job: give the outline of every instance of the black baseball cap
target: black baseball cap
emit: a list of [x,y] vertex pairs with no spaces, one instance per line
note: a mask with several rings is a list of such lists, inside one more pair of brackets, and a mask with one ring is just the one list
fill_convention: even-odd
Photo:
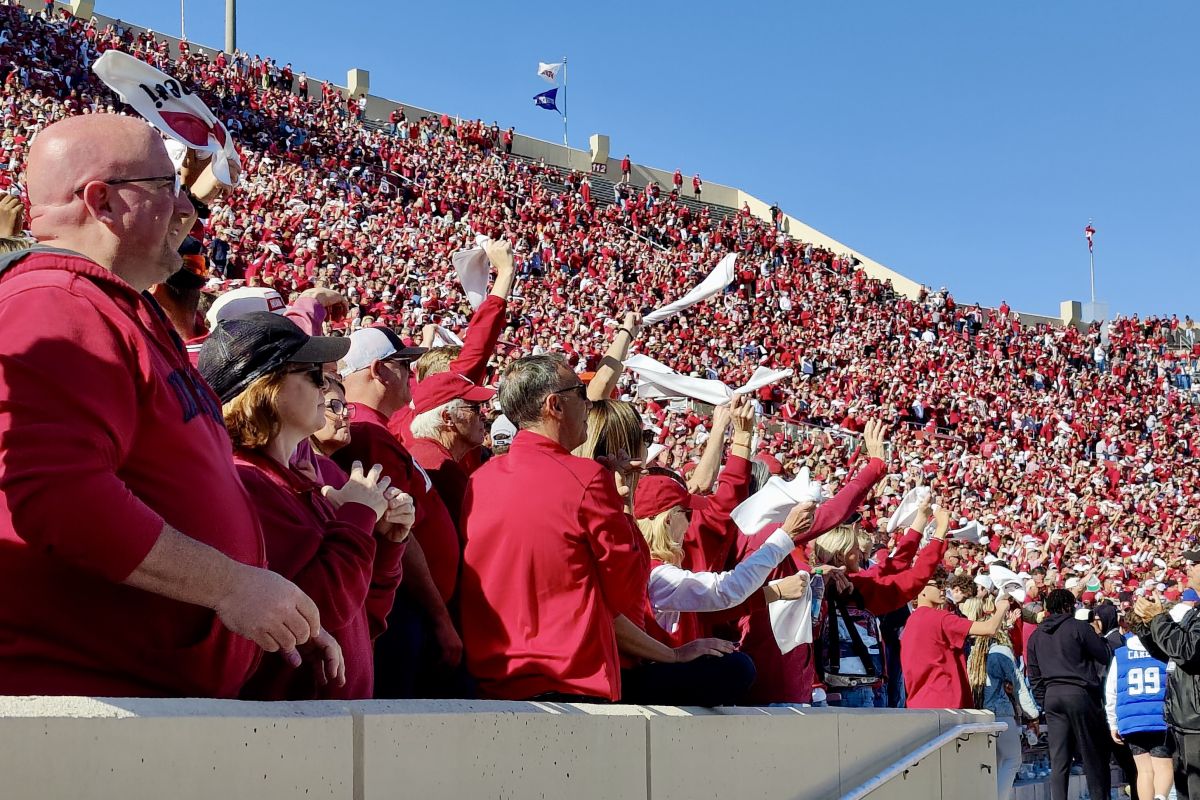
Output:
[[350,348],[350,340],[343,337],[324,337],[308,336],[295,323],[283,316],[259,310],[220,321],[200,348],[198,370],[218,395],[223,404],[229,402],[259,378],[276,371],[290,363],[320,363],[335,362],[344,357]]
[[1200,561],[1200,549],[1194,549],[1182,553],[1182,560],[1195,563]]

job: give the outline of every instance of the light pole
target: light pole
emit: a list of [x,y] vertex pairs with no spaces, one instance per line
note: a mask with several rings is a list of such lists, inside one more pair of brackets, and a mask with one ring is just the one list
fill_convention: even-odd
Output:
[[225,5],[225,51],[231,54],[236,50],[236,0],[226,0]]

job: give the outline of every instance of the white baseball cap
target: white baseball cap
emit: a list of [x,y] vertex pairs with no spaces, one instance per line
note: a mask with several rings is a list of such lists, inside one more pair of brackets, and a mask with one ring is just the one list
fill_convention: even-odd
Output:
[[253,312],[264,311],[282,315],[286,309],[286,303],[278,291],[267,287],[241,287],[222,294],[213,303],[206,315],[206,319],[211,329],[220,321]]
[[517,432],[515,426],[505,415],[501,414],[492,422],[490,433],[493,444],[507,445],[511,443]]
[[351,347],[342,362],[340,374],[343,378],[368,367],[376,361],[398,358],[403,359],[413,359],[426,352],[426,348],[406,346],[402,340],[390,329],[385,327],[368,327],[355,330],[350,337]]

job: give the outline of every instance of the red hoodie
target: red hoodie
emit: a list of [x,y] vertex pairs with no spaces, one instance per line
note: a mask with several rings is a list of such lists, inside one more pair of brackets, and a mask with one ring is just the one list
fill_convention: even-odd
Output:
[[227,631],[211,610],[119,585],[144,560],[165,523],[241,562],[264,567],[263,543],[257,517],[235,471],[217,397],[189,363],[181,343],[156,305],[110,272],[76,254],[47,249],[0,261],[0,334],[0,584],[0,694],[235,697],[260,657],[256,645]]

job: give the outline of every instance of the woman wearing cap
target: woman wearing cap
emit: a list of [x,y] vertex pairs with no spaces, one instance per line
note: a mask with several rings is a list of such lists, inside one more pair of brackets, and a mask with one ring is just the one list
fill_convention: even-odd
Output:
[[[377,527],[400,539],[411,522],[411,501],[393,490],[377,466],[365,473],[358,463],[340,489],[321,484],[289,465],[298,444],[325,426],[327,405],[322,364],[339,360],[350,346],[346,338],[308,337],[289,319],[267,312],[256,312],[221,321],[200,350],[199,369],[221,399],[224,419],[235,448],[234,459],[243,482],[255,502],[263,526],[266,555],[271,568],[300,585],[318,605],[323,625],[341,644],[346,663],[345,673],[335,680],[290,666],[280,657],[269,653],[241,693],[247,699],[370,698],[372,689],[371,631],[379,626],[368,621],[387,613],[380,597],[369,603],[379,548],[399,547],[375,535]],[[399,563],[394,548],[383,561]]]
[[[1037,718],[1040,714],[1024,675],[1016,663],[1009,631],[1012,615],[992,636],[975,636],[967,664],[967,672],[976,708],[991,711],[999,722],[1007,722],[1008,728],[997,739],[997,768],[998,800],[1008,800],[1022,759],[1022,753],[1017,708],[1019,704],[1022,717],[1030,719],[1029,727],[1036,737],[1038,730]],[[985,599],[970,598],[959,605],[959,611],[972,623],[985,621],[994,611],[993,599],[989,596]]]
[[648,587],[650,606],[658,623],[670,636],[671,645],[699,638],[699,628],[695,612],[712,612],[736,607],[761,587],[765,603],[800,599],[806,593],[809,575],[803,571],[763,586],[770,572],[789,555],[796,546],[795,539],[807,532],[811,523],[815,503],[797,504],[782,524],[757,551],[727,572],[693,572],[681,568],[684,537],[688,529],[695,496],[671,476],[653,475],[641,479],[635,497],[634,506],[637,523],[650,548],[651,569]]

